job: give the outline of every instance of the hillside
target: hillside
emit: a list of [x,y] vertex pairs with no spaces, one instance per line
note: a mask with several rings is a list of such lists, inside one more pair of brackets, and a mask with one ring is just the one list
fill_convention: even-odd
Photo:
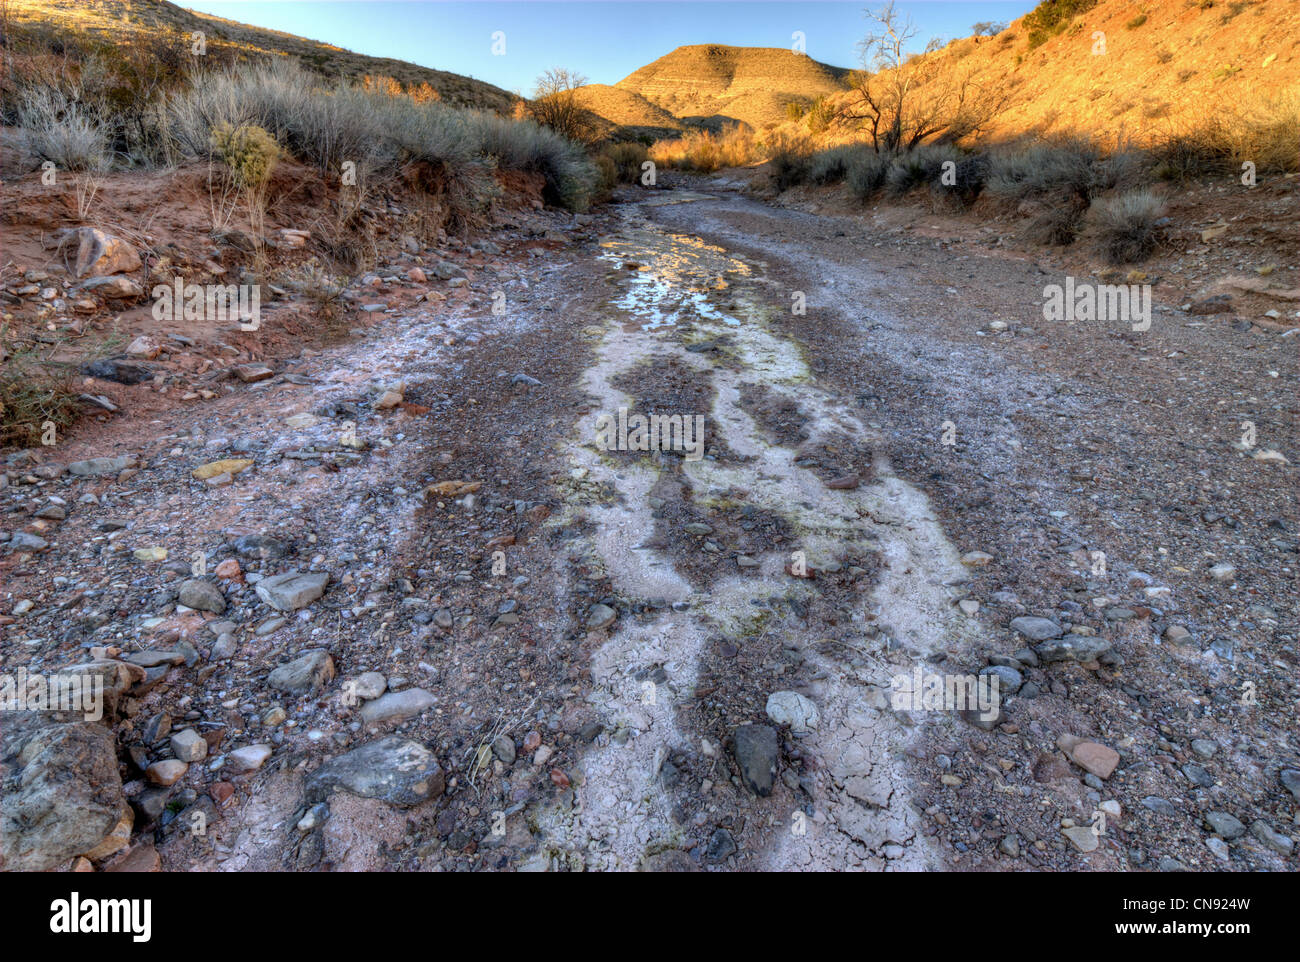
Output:
[[588,84],[578,89],[578,98],[582,106],[613,125],[624,128],[627,132],[644,133],[654,136],[673,136],[683,128],[682,122],[664,109],[650,102],[637,93],[617,87],[603,84]]
[[153,40],[170,37],[189,45],[189,35],[201,30],[211,51],[245,59],[269,56],[297,57],[304,67],[321,74],[354,79],[365,76],[393,78],[408,89],[428,84],[442,100],[453,105],[505,112],[519,99],[516,95],[477,79],[393,59],[372,57],[278,31],[243,24],[191,11],[164,0],[10,0],[9,14],[15,29],[43,33],[64,42],[78,34],[117,44],[143,37]]
[[846,90],[848,70],[827,65],[785,48],[747,48],[716,45],[694,45],[681,47],[639,69],[614,85],[643,99],[689,124],[715,127],[730,121],[739,121],[756,128],[785,120],[788,102],[808,104],[820,97]]
[[[982,132],[994,138],[1039,134],[1080,133],[1112,139],[1150,140],[1167,137],[1216,115],[1236,115],[1243,110],[1268,112],[1272,102],[1300,88],[1300,6],[1289,0],[1171,0],[1139,6],[1125,0],[1049,0],[996,36],[960,38],[930,56],[937,58],[936,86],[968,79],[983,89],[1007,91],[1010,98]],[[831,98],[833,106],[852,108],[859,96],[851,91]],[[841,128],[830,133],[848,139],[853,131]],[[1039,24],[1060,18],[1046,30]]]

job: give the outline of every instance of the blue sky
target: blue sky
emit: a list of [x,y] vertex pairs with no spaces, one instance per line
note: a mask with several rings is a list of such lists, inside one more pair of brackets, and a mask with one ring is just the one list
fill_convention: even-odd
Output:
[[[847,67],[860,66],[855,45],[864,32],[864,0],[841,2],[793,2],[741,0],[730,2],[610,2],[606,0],[572,0],[568,2],[430,2],[426,0],[180,0],[181,6],[249,24],[281,30],[369,55],[390,57],[478,78],[509,90],[529,93],[537,76],[548,67],[562,66],[577,70],[594,82],[613,84],[634,70],[683,44],[715,43],[748,46],[790,47],[795,30],[804,32],[807,53],[816,60]],[[932,35],[951,39],[969,34],[971,24],[980,21],[1009,21],[1032,9],[1038,0],[924,0],[896,4],[917,22],[921,44]],[[492,54],[492,34],[499,30],[505,33],[505,55]]]

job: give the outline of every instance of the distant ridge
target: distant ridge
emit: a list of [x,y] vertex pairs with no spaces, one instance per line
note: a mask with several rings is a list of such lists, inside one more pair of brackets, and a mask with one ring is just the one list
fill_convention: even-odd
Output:
[[639,69],[617,83],[615,87],[634,94],[688,124],[715,127],[733,120],[758,128],[785,120],[788,103],[809,104],[818,98],[847,90],[849,70],[822,63],[786,48],[753,48],[705,44],[682,46]]

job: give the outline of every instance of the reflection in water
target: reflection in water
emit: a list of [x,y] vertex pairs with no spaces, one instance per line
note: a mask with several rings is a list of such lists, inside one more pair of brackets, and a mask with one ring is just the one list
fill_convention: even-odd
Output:
[[749,265],[727,255],[724,249],[707,244],[698,238],[643,228],[631,228],[618,237],[604,241],[602,258],[621,267],[630,261],[640,266],[635,273],[629,272],[631,282],[626,293],[614,302],[615,306],[644,319],[640,329],[647,330],[703,319],[734,326],[740,323],[738,319],[720,310],[709,301],[712,293],[729,289],[732,278],[751,276]]

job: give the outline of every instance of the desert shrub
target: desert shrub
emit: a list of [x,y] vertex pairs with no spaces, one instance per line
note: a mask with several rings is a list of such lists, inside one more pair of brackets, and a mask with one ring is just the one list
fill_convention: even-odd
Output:
[[1144,25],[1148,20],[1148,16],[1144,13],[1140,13],[1125,23],[1126,29],[1131,30],[1137,29]]
[[842,182],[846,179],[850,168],[859,157],[867,154],[874,155],[874,150],[867,144],[855,143],[836,146],[818,151],[812,154],[809,160],[808,179],[812,184],[825,185]]
[[213,152],[229,169],[236,185],[243,190],[256,190],[265,186],[280,154],[280,146],[267,131],[254,125],[231,126],[224,124],[212,129],[211,144]]
[[1013,201],[1057,195],[1073,197],[1085,204],[1105,190],[1138,187],[1145,174],[1144,158],[1134,151],[1117,151],[1107,156],[1097,144],[1078,138],[1066,138],[1037,144],[1022,150],[996,153],[991,156],[987,185],[991,194]]
[[77,412],[76,392],[67,370],[42,357],[41,345],[35,342],[20,342],[12,336],[8,325],[0,325],[0,448],[11,445],[36,446],[50,424],[59,435],[75,420]]
[[56,88],[47,86],[33,86],[24,91],[18,110],[18,123],[28,150],[40,160],[53,162],[61,169],[71,171],[100,171],[110,166],[109,132],[105,124],[89,109]]
[[1023,23],[1027,29],[1030,50],[1039,46],[1053,35],[1063,32],[1074,17],[1089,10],[1097,4],[1098,0],[1044,0],[1025,17]]
[[611,157],[604,153],[599,153],[592,158],[597,176],[596,185],[593,199],[603,203],[610,199],[613,189],[619,182],[619,174],[617,165]]
[[720,168],[748,165],[761,159],[761,152],[752,131],[740,125],[728,125],[716,134],[706,130],[694,130],[677,139],[659,141],[650,148],[649,156],[658,166],[710,173]]
[[644,144],[637,142],[622,142],[608,145],[600,152],[600,156],[605,156],[615,165],[617,182],[626,183],[638,183],[642,173],[642,164],[648,159],[648,151]]
[[1026,239],[1035,243],[1059,246],[1067,246],[1073,243],[1080,234],[1088,207],[1076,197],[1067,196],[1048,199],[1046,208],[1032,217],[1025,226],[1024,235]]
[[289,288],[305,298],[311,309],[312,315],[319,325],[322,334],[328,337],[341,336],[346,330],[346,311],[343,295],[350,281],[348,277],[334,274],[325,269],[316,258],[311,258],[280,280]]
[[166,102],[171,131],[182,152],[201,157],[215,128],[253,124],[266,130],[293,155],[337,174],[345,162],[390,175],[400,170],[408,181],[441,199],[453,224],[467,224],[496,193],[492,167],[539,172],[544,175],[546,200],[573,209],[585,208],[596,180],[596,171],[579,145],[529,119],[507,119],[495,114],[452,108],[436,100],[347,85],[324,86],[291,62],[231,68],[204,76],[189,88],[172,94]]
[[474,111],[468,114],[468,133],[471,149],[504,169],[537,172],[545,177],[543,196],[546,201],[572,210],[584,210],[589,204],[597,182],[597,170],[581,146],[552,130],[529,120],[511,120],[491,113]]
[[971,154],[953,158],[954,166],[952,171],[951,184],[945,184],[941,175],[930,182],[930,190],[933,197],[941,203],[960,208],[970,207],[976,201],[985,188],[990,167],[990,163],[986,155],[979,154]]
[[836,115],[836,109],[823,97],[819,97],[808,109],[805,117],[807,126],[811,133],[816,134],[824,132],[834,120]]
[[769,157],[769,175],[773,184],[779,192],[807,181],[811,162],[811,148],[806,138],[781,134],[771,134],[766,137],[762,147]]
[[885,186],[888,193],[896,197],[901,196],[918,187],[937,182],[942,172],[943,163],[950,160],[955,161],[959,155],[956,150],[928,145],[923,145],[915,149],[899,154],[893,158],[886,175]]
[[1146,149],[1159,179],[1181,182],[1201,177],[1218,176],[1240,171],[1244,161],[1253,162],[1258,173],[1293,173],[1300,169],[1300,152],[1296,144],[1296,133],[1300,128],[1300,94],[1292,92],[1259,102],[1243,97],[1235,105],[1219,104],[1207,109],[1203,116],[1175,125]]
[[854,155],[848,165],[845,177],[846,184],[855,197],[865,202],[870,199],[883,189],[889,168],[889,161],[886,156],[872,151],[865,152]]
[[1161,237],[1161,229],[1158,224],[1165,211],[1164,200],[1147,190],[1139,190],[1099,199],[1087,211],[1086,229],[1101,254],[1112,263],[1121,264],[1145,259],[1156,247]]

